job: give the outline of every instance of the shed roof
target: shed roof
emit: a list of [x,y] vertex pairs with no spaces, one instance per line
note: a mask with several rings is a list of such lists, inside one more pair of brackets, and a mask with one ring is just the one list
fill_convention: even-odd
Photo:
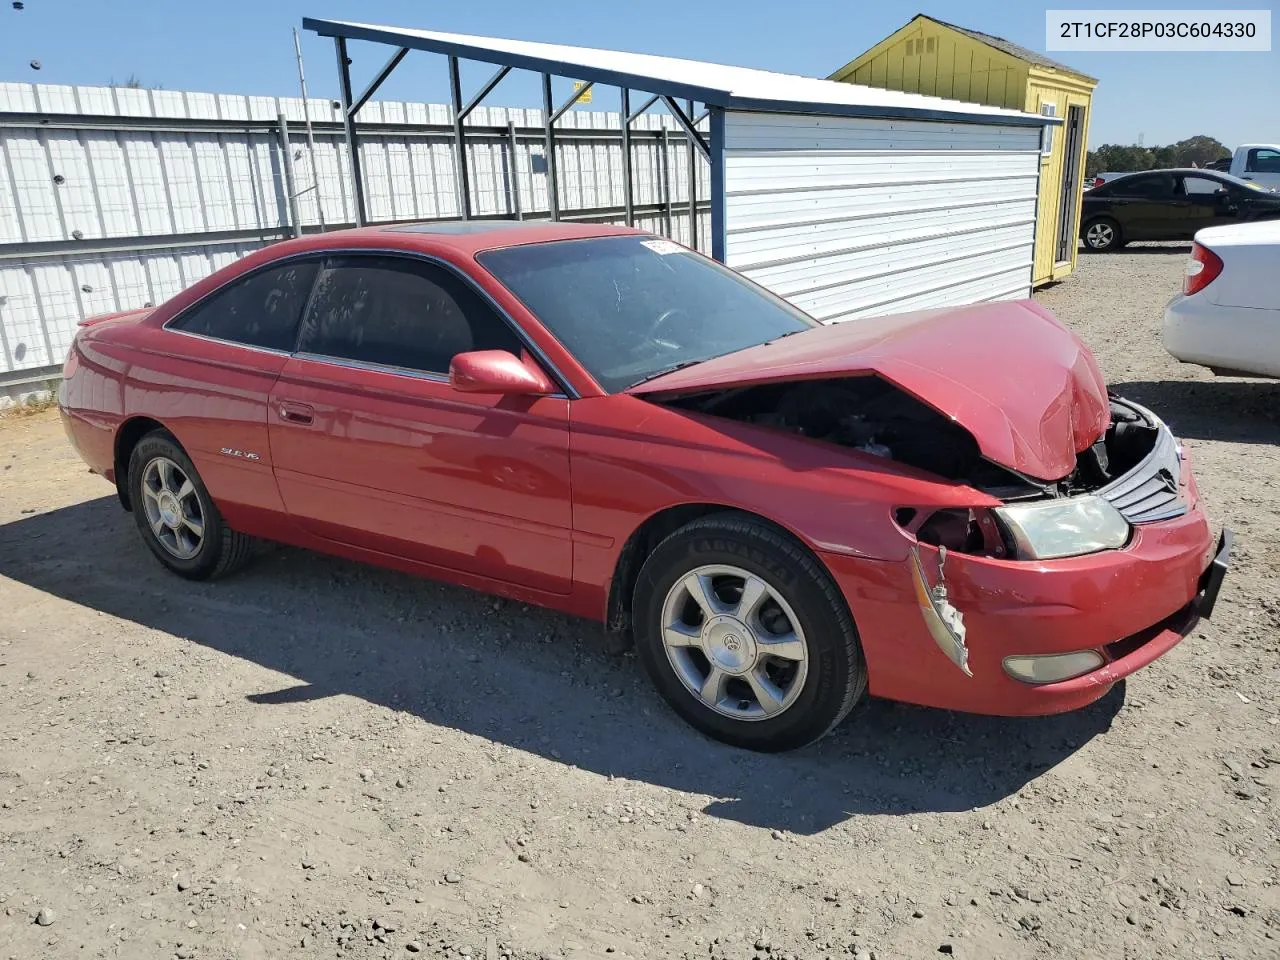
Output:
[[1003,38],[961,26],[924,14],[918,14],[913,20],[923,18],[960,33],[1028,63],[1060,71],[1095,82],[1096,78],[1090,76],[1037,52],[1021,46]]
[[608,85],[626,86],[649,93],[684,98],[728,109],[844,116],[878,117],[1041,126],[1051,118],[947,99],[762,70],[646,54],[305,17],[303,26],[323,36],[371,41],[570,77]]

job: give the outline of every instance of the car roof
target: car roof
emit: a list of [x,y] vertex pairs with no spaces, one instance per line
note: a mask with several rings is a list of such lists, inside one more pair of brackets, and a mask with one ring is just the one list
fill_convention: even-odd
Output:
[[1224,171],[1220,171],[1209,168],[1202,168],[1188,167],[1186,168],[1162,168],[1122,173],[1111,173],[1110,175],[1117,178],[1146,175],[1165,174],[1196,175],[1206,175],[1216,178],[1220,178],[1226,175]]
[[468,256],[483,250],[554,241],[625,235],[649,235],[646,231],[616,225],[570,222],[487,220],[443,221],[387,224],[312,234],[276,245],[272,248],[280,255],[345,248],[373,248],[428,251],[438,253],[444,250]]

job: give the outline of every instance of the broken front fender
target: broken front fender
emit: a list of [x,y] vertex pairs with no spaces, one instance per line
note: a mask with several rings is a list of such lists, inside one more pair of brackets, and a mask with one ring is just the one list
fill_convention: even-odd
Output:
[[[959,614],[969,677],[959,671],[954,631],[941,643],[922,602],[926,595],[936,601],[938,549],[923,544],[903,561],[878,561],[828,553],[821,557],[846,596],[862,643],[872,695],[950,709],[997,714],[1039,714],[1074,709],[1101,697],[1108,685],[1069,682],[1051,691],[1014,680],[1003,669],[1003,658],[1098,649],[1143,634],[1187,607],[1201,591],[1201,576],[1212,560],[1214,541],[1198,504],[1183,517],[1137,528],[1126,549],[1049,561],[1013,561],[948,552],[943,565],[947,604]],[[945,627],[942,608],[929,607]]]
[[967,675],[973,677],[968,663],[969,653],[965,643],[966,629],[961,612],[949,602],[949,596],[945,581],[944,566],[947,553],[945,547],[938,548],[937,583],[930,588],[920,557],[920,549],[918,545],[911,550],[913,582],[916,598],[927,628],[940,650]]

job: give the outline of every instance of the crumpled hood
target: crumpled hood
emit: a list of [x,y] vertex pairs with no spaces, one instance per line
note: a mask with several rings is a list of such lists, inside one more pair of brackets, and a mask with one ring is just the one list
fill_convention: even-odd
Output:
[[1103,436],[1111,415],[1104,379],[1088,347],[1033,300],[988,303],[845,322],[811,329],[667,374],[629,389],[634,395],[671,396],[753,384],[875,374],[947,416],[970,432],[986,459],[1044,482],[1063,478],[1075,468],[1076,456]]

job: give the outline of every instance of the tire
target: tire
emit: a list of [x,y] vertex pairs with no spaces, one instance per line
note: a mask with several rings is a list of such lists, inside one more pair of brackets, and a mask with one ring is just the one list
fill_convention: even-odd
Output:
[[[172,572],[190,580],[207,580],[226,576],[243,566],[250,557],[254,543],[252,538],[231,529],[222,517],[189,457],[166,431],[154,431],[141,439],[132,451],[128,471],[129,494],[133,514],[143,540],[159,561]],[[165,491],[182,495],[166,498]]]
[[1093,252],[1108,252],[1116,250],[1124,245],[1120,225],[1111,217],[1096,217],[1085,224],[1081,234],[1086,250]]
[[[727,512],[699,519],[672,533],[653,550],[640,571],[632,603],[637,655],[658,692],[678,715],[703,733],[734,746],[762,752],[778,752],[802,747],[825,736],[843,720],[866,689],[866,670],[854,623],[838,587],[812,554],[794,539],[754,517]],[[709,617],[689,587],[712,591],[707,601],[718,615]],[[751,597],[766,591],[759,603],[744,612],[742,596],[750,583]],[[711,697],[694,690],[700,686],[718,691]],[[718,667],[722,681],[706,685]],[[776,657],[764,651],[781,650],[786,656]]]

